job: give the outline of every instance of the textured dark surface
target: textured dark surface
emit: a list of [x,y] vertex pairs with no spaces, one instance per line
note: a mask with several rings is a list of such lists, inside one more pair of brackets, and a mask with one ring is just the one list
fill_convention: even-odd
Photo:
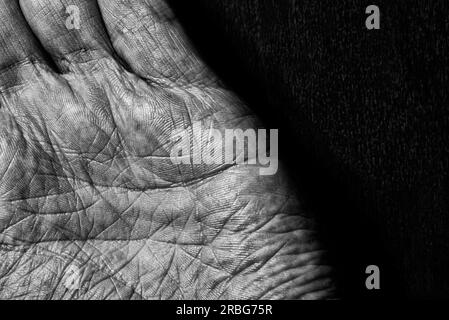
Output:
[[[188,27],[188,31],[207,59],[270,125],[281,127],[282,155],[292,168],[310,207],[319,213],[347,295],[380,297],[402,295],[417,297],[441,297],[449,294],[448,257],[449,238],[448,191],[448,134],[444,131],[448,126],[448,21],[449,13],[447,1],[368,1],[220,0],[200,0],[194,4],[175,2],[174,7]],[[364,289],[365,266],[375,263],[381,267],[382,291],[374,293]],[[374,3],[381,9],[381,30],[369,31],[365,28],[365,7]]]

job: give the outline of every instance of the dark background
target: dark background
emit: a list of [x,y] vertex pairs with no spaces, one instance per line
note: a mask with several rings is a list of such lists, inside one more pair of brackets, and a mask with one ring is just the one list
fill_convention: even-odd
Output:
[[[280,128],[281,156],[289,165],[291,174],[301,188],[306,208],[318,214],[342,288],[341,293],[345,297],[366,298],[423,297],[449,297],[448,131],[449,119],[448,103],[449,81],[448,69],[449,19],[448,1],[406,1],[236,0],[197,0],[193,1],[171,1],[175,11],[206,60],[271,128]],[[365,287],[365,268],[371,264],[379,265],[381,273],[381,291],[368,291]],[[365,8],[372,3],[380,7],[382,29],[369,31],[365,26]]]

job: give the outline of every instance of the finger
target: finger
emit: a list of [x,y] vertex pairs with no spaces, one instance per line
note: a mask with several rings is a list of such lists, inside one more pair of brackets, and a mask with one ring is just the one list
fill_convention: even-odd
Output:
[[51,56],[57,65],[63,72],[79,70],[84,65],[88,62],[106,58],[112,59],[113,54],[113,50],[103,23],[99,9],[96,1],[88,0],[20,0],[20,4],[26,19],[44,47]]
[[22,82],[26,80],[30,70],[33,69],[33,63],[40,62],[45,63],[44,52],[41,46],[26,22],[21,12],[18,0],[0,0],[0,87],[18,85],[17,81]]
[[206,83],[213,83],[215,79],[205,65],[199,58],[167,4],[162,0],[99,0],[98,2],[109,34],[116,52],[123,58],[136,74],[153,81],[174,82],[182,84]]

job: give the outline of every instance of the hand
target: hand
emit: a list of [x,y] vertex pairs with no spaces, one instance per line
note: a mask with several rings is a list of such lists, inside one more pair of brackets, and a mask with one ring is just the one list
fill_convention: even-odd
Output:
[[[330,274],[331,268],[323,261],[323,250],[316,236],[313,218],[303,212],[294,189],[288,182],[283,167],[274,175],[260,175],[260,165],[234,164],[174,164],[170,156],[173,146],[172,133],[179,129],[192,130],[192,123],[198,123],[204,128],[258,128],[257,118],[216,77],[198,57],[169,8],[162,0],[0,0],[0,298],[154,299],[283,298],[322,298],[332,296],[334,287]],[[79,9],[79,30],[68,22],[67,8]]]

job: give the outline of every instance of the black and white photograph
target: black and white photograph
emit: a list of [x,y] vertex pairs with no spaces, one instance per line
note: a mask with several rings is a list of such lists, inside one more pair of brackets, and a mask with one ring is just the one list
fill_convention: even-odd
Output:
[[[277,0],[0,0],[0,300],[175,300],[166,311],[179,318],[208,318],[271,317],[281,310],[279,301],[318,300],[439,300],[449,298],[449,1]],[[226,301],[211,307],[206,301]]]

